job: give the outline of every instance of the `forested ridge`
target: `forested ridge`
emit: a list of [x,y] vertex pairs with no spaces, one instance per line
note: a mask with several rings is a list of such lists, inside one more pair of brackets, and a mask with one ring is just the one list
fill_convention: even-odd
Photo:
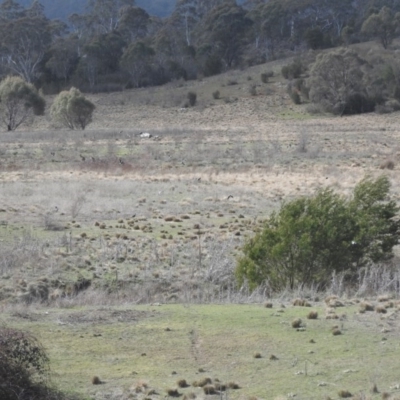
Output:
[[[57,93],[72,86],[88,92],[108,91],[162,84],[177,79],[187,80],[210,76],[235,68],[243,68],[286,56],[297,56],[297,61],[283,72],[288,81],[302,77],[308,66],[299,59],[309,51],[342,47],[373,39],[378,39],[386,50],[399,33],[400,19],[400,0],[392,0],[247,0],[240,4],[233,0],[178,0],[171,14],[164,18],[152,15],[142,7],[139,0],[88,0],[87,5],[81,12],[73,12],[74,1],[66,2],[71,12],[66,21],[47,18],[44,4],[36,0],[26,7],[13,0],[4,0],[0,5],[1,54],[0,71],[3,77],[13,73],[43,89],[44,93]],[[391,60],[379,74],[374,76],[374,90],[380,93],[361,93],[375,103],[383,102],[396,94],[385,95],[385,89],[399,87],[399,73],[395,61]],[[368,72],[364,62],[346,52],[339,56],[351,63],[346,68],[353,73],[353,80],[360,83],[359,88],[342,90],[340,85],[336,88],[335,101],[340,101],[342,113],[344,97],[360,93],[361,81],[365,85],[364,75]],[[324,95],[300,82],[293,82],[289,88],[295,102],[311,93],[315,97]],[[373,108],[363,100],[362,109]],[[364,68],[363,77],[356,74]],[[314,68],[314,79],[319,69]]]

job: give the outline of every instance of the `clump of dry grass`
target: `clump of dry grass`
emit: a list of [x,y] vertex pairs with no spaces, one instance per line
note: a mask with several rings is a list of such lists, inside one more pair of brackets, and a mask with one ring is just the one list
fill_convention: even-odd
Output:
[[206,395],[212,395],[217,394],[217,391],[214,385],[209,384],[204,386],[203,385],[203,390]]
[[359,311],[362,313],[366,312],[367,311],[374,311],[374,307],[371,303],[367,302],[361,302]]
[[240,387],[237,383],[233,382],[229,382],[227,385],[230,389],[237,390],[235,389],[240,389]]
[[383,305],[378,305],[375,307],[375,311],[378,313],[384,314],[387,313],[387,310],[385,306]]
[[94,385],[98,385],[102,383],[99,377],[97,376],[93,376],[91,380],[92,384]]
[[292,328],[300,328],[302,325],[302,320],[299,318],[297,318],[293,320],[291,324]]
[[166,390],[168,396],[171,397],[179,397],[181,394],[177,391],[179,390],[174,388],[170,388]]
[[379,391],[376,383],[375,382],[371,388],[371,392],[372,394],[376,394],[380,392]]
[[387,159],[381,163],[379,168],[382,169],[386,169],[393,170],[395,167],[395,162],[391,159]]
[[204,378],[199,381],[196,381],[192,382],[192,386],[197,387],[204,387],[204,386],[212,383],[212,382],[211,378],[207,377]]
[[311,307],[311,305],[307,300],[298,298],[292,301],[292,305],[295,306],[307,307]]
[[221,391],[225,391],[227,387],[226,384],[223,384],[219,382],[215,382],[214,385],[216,389],[216,390]]
[[341,398],[347,398],[352,397],[352,394],[347,390],[341,390],[338,392],[338,396]]
[[181,379],[177,381],[177,383],[178,387],[183,388],[185,388],[189,386],[189,385],[185,379]]
[[332,330],[332,334],[335,336],[341,335],[342,334],[341,330],[337,327],[333,327]]
[[188,392],[190,393],[187,393],[183,396],[183,400],[194,400],[196,398],[196,394],[192,392]]
[[310,311],[307,316],[307,319],[318,319],[318,312],[316,311]]

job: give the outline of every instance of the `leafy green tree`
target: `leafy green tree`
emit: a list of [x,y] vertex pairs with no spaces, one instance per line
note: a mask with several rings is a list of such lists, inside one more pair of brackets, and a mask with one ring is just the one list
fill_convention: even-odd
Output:
[[342,114],[346,111],[346,106],[350,98],[356,94],[365,94],[363,79],[364,74],[361,68],[364,62],[360,58],[354,50],[344,48],[340,48],[329,52],[319,54],[315,62],[311,67],[308,82],[310,89],[310,97],[311,101],[322,105],[327,111]]
[[8,131],[13,131],[19,127],[20,125],[29,121],[33,115],[44,115],[45,101],[39,94],[34,86],[28,83],[19,77],[13,77],[9,76],[0,82],[0,110],[2,120]]
[[62,91],[56,98],[51,106],[50,113],[54,120],[62,125],[71,129],[80,129],[84,130],[89,123],[92,122],[92,116],[96,106],[89,100],[77,89],[73,87],[68,91]]
[[321,190],[311,197],[303,197],[284,204],[279,211],[272,214],[267,221],[261,233],[246,242],[243,248],[243,256],[239,258],[236,273],[239,284],[247,280],[252,289],[267,281],[275,291],[301,284],[315,284],[323,286],[328,283],[332,273],[347,272],[351,278],[360,267],[372,262],[384,262],[393,256],[392,248],[400,241],[400,222],[395,219],[399,209],[394,201],[389,200],[390,183],[385,175],[374,180],[367,177],[356,186],[352,198],[347,199],[335,193],[330,189]]
[[394,38],[396,33],[400,27],[400,13],[395,13],[388,7],[384,6],[380,11],[369,16],[364,22],[362,26],[362,32],[373,36],[378,37],[382,45],[385,49],[391,44]]

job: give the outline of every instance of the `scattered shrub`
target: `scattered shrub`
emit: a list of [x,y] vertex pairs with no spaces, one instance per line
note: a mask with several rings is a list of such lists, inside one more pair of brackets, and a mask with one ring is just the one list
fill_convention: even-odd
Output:
[[231,389],[236,390],[236,389],[240,389],[240,387],[237,383],[233,382],[229,382],[227,386]]
[[300,94],[296,91],[291,91],[290,90],[289,95],[293,103],[297,105],[301,104],[301,99]]
[[364,302],[360,303],[360,312],[365,313],[363,312],[370,311],[374,311],[374,306],[371,304],[367,302]]
[[178,387],[183,388],[185,388],[189,386],[189,385],[185,379],[181,379],[180,381],[179,379],[177,383]]
[[310,311],[307,316],[308,319],[318,319],[318,312],[316,311]]
[[304,67],[299,59],[295,59],[292,63],[285,66],[281,69],[282,76],[286,79],[294,79],[299,78],[304,71]]
[[264,83],[268,83],[269,79],[270,78],[271,78],[274,76],[274,72],[272,71],[266,71],[268,72],[261,73],[261,81]]
[[[40,342],[30,333],[6,327],[1,325],[0,330],[0,398],[3,400],[29,400],[34,399],[59,400],[68,398],[56,390],[50,387],[48,382],[49,360]],[[67,396],[70,399],[74,396]]]
[[295,306],[307,307],[311,307],[311,305],[307,300],[303,299],[295,299],[292,301],[292,305]]
[[212,385],[208,384],[203,387],[203,390],[206,395],[213,395],[217,393],[216,388]]
[[220,98],[220,92],[221,91],[217,90],[213,92],[212,95],[215,100],[221,99]]
[[341,398],[347,398],[352,397],[352,395],[349,391],[345,390],[341,390],[338,392],[338,396]]
[[375,308],[375,310],[377,313],[381,313],[383,314],[387,313],[387,310],[385,306],[381,305],[377,305]]
[[249,88],[249,94],[252,96],[257,96],[257,86],[255,85],[251,85]]
[[225,391],[226,389],[226,385],[219,382],[215,382],[214,385],[216,390],[221,391]]
[[206,385],[211,384],[212,382],[211,378],[205,377],[207,378],[204,378],[199,381],[194,381],[192,384],[192,386],[197,387],[202,387]]
[[395,164],[393,160],[389,159],[390,160],[385,160],[382,164],[381,162],[380,169],[386,169],[393,170],[395,168]]
[[9,76],[0,82],[0,112],[2,115],[2,120],[6,126],[7,131],[14,131],[21,125],[29,121],[33,115],[44,115],[45,101],[43,97],[39,94],[34,86],[24,81],[22,78],[14,76]]
[[188,102],[191,107],[195,106],[197,101],[197,94],[195,92],[189,91],[191,92],[188,92],[187,96]]
[[166,390],[168,395],[168,396],[173,397],[179,397],[180,395],[180,394],[177,389],[170,388]]
[[293,320],[291,324],[292,328],[300,328],[302,325],[302,320],[299,318],[297,318]]
[[84,130],[88,124],[92,122],[92,116],[96,106],[90,101],[76,88],[72,87],[69,91],[62,91],[56,98],[51,106],[50,113],[53,119],[62,125],[70,129],[80,129]]

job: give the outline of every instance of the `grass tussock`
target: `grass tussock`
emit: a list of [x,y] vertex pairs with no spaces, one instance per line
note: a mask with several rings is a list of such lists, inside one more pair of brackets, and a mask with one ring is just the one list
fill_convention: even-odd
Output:
[[348,398],[352,397],[351,391],[350,393],[348,390],[341,390],[338,392],[338,396],[341,398]]
[[374,311],[374,306],[370,303],[365,301],[360,303],[359,310],[362,313],[364,313],[368,311]]
[[318,312],[316,311],[310,311],[307,316],[307,319],[318,319]]
[[177,381],[177,383],[178,387],[183,388],[185,388],[189,386],[189,385],[185,379],[181,379]]
[[195,387],[203,387],[209,384],[212,384],[212,379],[208,377],[206,377],[202,379],[201,380],[192,382],[192,386]]
[[292,305],[294,306],[307,307],[311,307],[311,305],[307,300],[298,298],[292,301]]
[[203,390],[206,395],[212,395],[217,394],[217,391],[214,385],[209,384],[204,386],[203,385]]
[[297,318],[293,320],[291,324],[292,328],[296,328],[296,329],[301,327],[302,325],[302,320],[299,318]]
[[171,397],[180,397],[181,395],[178,390],[179,389],[173,388],[168,388],[166,391],[168,396]]

